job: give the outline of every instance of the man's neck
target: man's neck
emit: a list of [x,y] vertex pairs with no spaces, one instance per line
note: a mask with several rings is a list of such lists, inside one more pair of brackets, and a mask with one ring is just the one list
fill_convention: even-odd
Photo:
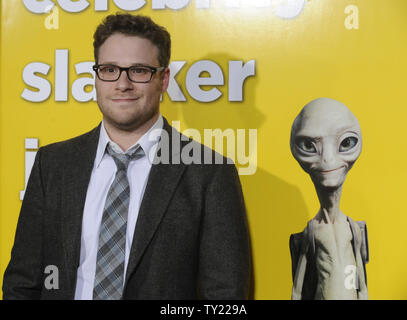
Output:
[[110,139],[118,145],[124,152],[139,141],[142,136],[155,124],[159,117],[159,113],[158,113],[140,126],[132,130],[124,130],[112,125],[107,121],[103,122],[105,129]]

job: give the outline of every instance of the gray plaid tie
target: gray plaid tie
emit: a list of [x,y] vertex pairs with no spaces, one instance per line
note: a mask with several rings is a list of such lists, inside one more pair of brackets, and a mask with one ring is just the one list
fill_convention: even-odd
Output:
[[116,175],[108,192],[105,204],[99,235],[98,251],[93,296],[93,300],[119,300],[122,296],[123,288],[125,253],[127,218],[130,195],[130,189],[127,174],[127,170],[129,162],[139,156],[143,156],[142,149],[138,147],[131,155],[126,154],[116,153],[109,144],[106,151],[113,157],[117,167]]

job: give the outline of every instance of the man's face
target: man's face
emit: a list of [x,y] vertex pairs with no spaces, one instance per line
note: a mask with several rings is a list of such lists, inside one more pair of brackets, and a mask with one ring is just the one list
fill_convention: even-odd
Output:
[[[159,111],[160,95],[168,88],[169,75],[169,71],[167,67],[164,71],[155,73],[151,81],[147,83],[136,83],[129,80],[125,71],[122,72],[119,79],[114,82],[106,82],[101,80],[96,77],[95,84],[97,95],[97,103],[103,115],[103,119],[107,124],[123,130],[129,131],[139,128],[158,116]],[[139,64],[155,67],[160,67],[158,59],[158,48],[149,40],[135,36],[130,36],[119,33],[115,33],[107,39],[99,49],[98,64],[110,64],[122,67],[128,67]]]
[[311,177],[314,184],[329,188],[336,188],[341,186],[344,182],[347,174],[360,154],[362,145],[362,139],[360,127],[356,119],[350,111],[345,106],[334,100],[324,98],[316,100],[305,107],[301,115],[295,121],[292,134],[291,149],[294,156],[301,166]]

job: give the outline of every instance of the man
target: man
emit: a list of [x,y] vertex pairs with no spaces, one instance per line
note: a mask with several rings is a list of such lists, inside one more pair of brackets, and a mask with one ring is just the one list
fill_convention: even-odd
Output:
[[[171,146],[177,143],[173,137],[180,136],[159,113],[160,95],[166,91],[169,80],[170,36],[165,29],[157,25],[148,17],[118,14],[108,16],[94,33],[94,44],[97,100],[104,119],[98,127],[88,133],[70,140],[43,147],[38,151],[22,206],[10,262],[4,275],[3,292],[4,299],[245,299],[248,293],[250,261],[248,234],[243,197],[235,165],[225,164],[184,163],[171,160],[178,155]],[[58,278],[50,283],[50,270],[57,270]],[[169,154],[169,161],[154,162],[165,153]],[[158,129],[161,133],[158,144],[151,138]],[[198,143],[181,141],[179,155],[187,143]],[[209,150],[198,144],[204,156]]]

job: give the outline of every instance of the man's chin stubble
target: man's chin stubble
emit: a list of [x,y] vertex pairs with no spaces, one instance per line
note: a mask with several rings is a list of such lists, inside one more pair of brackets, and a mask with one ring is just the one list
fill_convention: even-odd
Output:
[[[143,125],[147,124],[149,122],[154,118],[157,113],[153,113],[150,115],[140,115],[139,117],[126,121],[116,121],[111,119],[107,119],[105,118],[109,123],[112,126],[121,131],[129,132],[133,132],[143,127]],[[153,124],[152,122],[151,125]]]

